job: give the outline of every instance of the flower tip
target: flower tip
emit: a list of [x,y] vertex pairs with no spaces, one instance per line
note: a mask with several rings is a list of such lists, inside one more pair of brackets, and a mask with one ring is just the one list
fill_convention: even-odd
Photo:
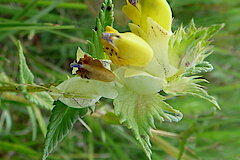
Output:
[[120,33],[118,31],[110,26],[107,26],[106,28],[106,32],[109,33]]
[[102,39],[108,42],[108,43],[112,43],[112,42],[111,38],[113,34],[112,33],[108,33],[104,32],[103,34],[102,32]]
[[135,6],[138,4],[138,0],[127,0],[129,3]]

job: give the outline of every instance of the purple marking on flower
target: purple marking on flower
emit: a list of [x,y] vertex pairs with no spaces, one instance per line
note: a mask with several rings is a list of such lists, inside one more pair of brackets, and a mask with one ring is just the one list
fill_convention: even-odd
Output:
[[111,38],[113,34],[111,33],[102,33],[102,39],[106,40],[108,43],[113,43]]
[[139,0],[129,0],[129,3],[135,6],[137,5],[138,1]]
[[73,62],[75,63],[71,63],[70,66],[72,68],[81,68],[82,66],[83,65]]
[[187,67],[191,66],[190,65],[190,62],[186,62],[185,65]]

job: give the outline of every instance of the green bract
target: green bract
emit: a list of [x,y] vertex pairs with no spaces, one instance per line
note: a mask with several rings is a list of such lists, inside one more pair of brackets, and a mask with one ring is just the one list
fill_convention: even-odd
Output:
[[169,45],[169,59],[171,64],[175,67],[183,71],[183,72],[187,70],[188,69],[196,67],[196,65],[201,64],[202,64],[203,60],[213,52],[211,44],[211,40],[212,36],[216,34],[223,26],[224,25],[211,25],[213,26],[202,28],[204,27],[196,28],[194,22],[193,20],[189,25],[188,29],[181,26],[174,34],[171,38]]
[[[75,108],[79,108],[88,107],[93,105],[102,97],[113,99],[117,96],[117,92],[114,87],[114,86],[113,82],[109,83],[93,80],[84,79],[79,77],[74,77],[65,81],[55,88],[54,87],[52,95],[56,98],[54,99],[58,99],[68,106]],[[58,89],[56,90],[54,92],[54,89]]]
[[115,114],[120,117],[120,122],[127,125],[128,128],[132,129],[133,132],[136,138],[140,143],[149,159],[151,159],[151,147],[149,135],[151,135],[151,131],[150,128],[156,128],[154,122],[156,120],[160,122],[168,121],[169,122],[177,122],[182,119],[182,113],[177,110],[173,109],[170,105],[163,101],[167,98],[162,96],[157,93],[151,94],[144,94],[146,95],[139,94],[127,88],[121,88],[118,90],[119,94],[115,100],[114,98]]

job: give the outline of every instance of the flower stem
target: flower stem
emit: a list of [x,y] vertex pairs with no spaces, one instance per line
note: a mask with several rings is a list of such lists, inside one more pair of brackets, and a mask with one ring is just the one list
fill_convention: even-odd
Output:
[[6,85],[0,86],[0,93],[3,92],[13,92],[17,93],[22,92],[22,87],[24,87],[25,85],[27,92],[38,92],[49,91],[49,89],[53,84],[38,85],[32,84],[18,84],[16,85]]

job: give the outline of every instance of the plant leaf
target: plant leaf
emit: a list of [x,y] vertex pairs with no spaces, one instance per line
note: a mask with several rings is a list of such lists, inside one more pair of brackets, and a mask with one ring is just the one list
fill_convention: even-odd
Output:
[[36,105],[39,107],[44,108],[50,110],[53,108],[53,103],[54,101],[50,95],[46,92],[38,92],[36,93],[24,93],[24,96],[27,100]]
[[112,0],[104,0],[104,1],[102,4],[102,5],[101,9],[99,13],[99,17],[96,19],[96,23],[95,27],[92,32],[92,40],[88,42],[89,48],[89,52],[92,57],[100,59],[104,59],[106,58],[104,53],[102,49],[103,47],[101,42],[102,34],[105,30],[106,26],[112,26],[113,24],[114,19],[113,16],[113,5]]
[[23,53],[23,49],[21,45],[21,43],[22,42],[18,41],[18,47],[19,63],[19,71],[20,79],[20,83],[25,84],[33,84],[34,78],[33,74],[32,73],[28,67],[26,63],[26,61],[25,57]]
[[214,35],[222,29],[224,25],[222,24],[217,25],[213,25],[209,27],[204,27],[196,28],[193,19],[188,28],[179,27],[179,28],[170,39],[169,52],[169,59],[171,64],[177,68],[178,68],[184,71],[188,68],[191,68],[203,62],[203,60],[213,52],[211,44],[212,40],[211,39]]
[[[43,108],[50,109],[54,108],[53,107],[53,100],[50,95],[46,92],[32,93],[28,93],[26,89],[26,86],[22,86],[22,92],[25,98],[32,103]],[[23,53],[23,49],[21,45],[20,41],[18,41],[18,45],[19,63],[19,71],[20,83],[23,84],[33,84],[34,82],[34,77],[31,71],[28,66],[27,66],[25,57]]]
[[221,110],[221,109],[216,100],[213,96],[211,96],[205,91],[201,85],[200,85],[196,83],[204,82],[208,82],[204,79],[195,79],[200,77],[194,76],[190,77],[181,77],[175,80],[174,80],[168,84],[168,85],[164,90],[166,93],[171,94],[177,96],[185,95],[189,94],[192,95],[197,96],[206,100],[213,104],[217,109]]
[[191,68],[187,69],[185,73],[184,72],[184,76],[187,76],[198,75],[202,73],[204,73],[211,72],[214,68],[209,62],[203,61],[203,62]]
[[114,17],[114,10],[113,12],[114,6],[112,0],[105,0],[105,2],[101,5],[103,6],[102,9],[104,15],[104,19],[101,19],[101,23],[103,24],[103,30],[104,28],[104,31],[107,26],[111,26],[113,25]]
[[143,148],[148,158],[151,159],[151,146],[149,137],[151,128],[155,128],[154,119],[155,119],[161,122],[165,121],[176,122],[180,121],[183,115],[178,111],[174,109],[168,104],[164,102],[165,98],[159,94],[143,95],[138,94],[125,88],[119,89],[119,93],[118,97],[114,100],[115,114],[120,117],[120,122],[126,124],[128,128],[132,130],[136,138],[139,142]]
[[59,101],[54,102],[55,106],[50,117],[49,124],[48,123],[47,133],[45,141],[44,154],[42,159],[45,160],[46,160],[47,157],[53,150],[63,139],[70,131],[75,123],[80,116],[80,118],[82,117],[86,114],[88,110],[87,108],[83,109],[79,109],[71,108],[67,106],[61,102]]
[[114,87],[115,87],[113,82],[105,82],[94,80],[84,79],[80,77],[74,77],[65,81],[59,85],[55,88],[52,87],[52,90],[51,95],[57,100],[59,100],[67,105],[71,107],[76,108],[88,107],[93,105],[102,97],[113,99],[117,96],[117,92]]

